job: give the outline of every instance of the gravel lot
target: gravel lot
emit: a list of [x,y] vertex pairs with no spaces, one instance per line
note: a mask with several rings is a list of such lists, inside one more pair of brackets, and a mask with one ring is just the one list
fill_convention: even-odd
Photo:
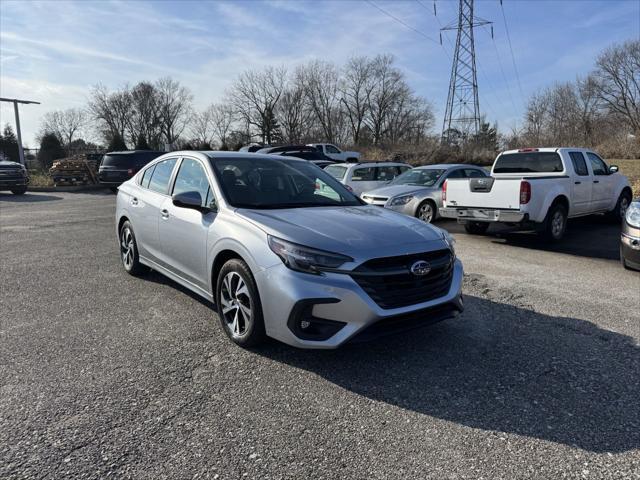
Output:
[[326,352],[296,350],[274,342],[257,351],[245,351],[232,345],[220,330],[211,305],[155,273],[141,280],[126,275],[120,265],[113,227],[114,195],[99,193],[32,193],[20,198],[0,193],[0,478],[313,478],[519,479],[524,478],[640,478],[640,274],[622,270],[617,258],[619,228],[597,218],[571,222],[569,238],[560,247],[547,250],[529,233],[470,238],[455,223],[439,223],[455,233],[467,274],[465,286],[467,312],[461,317],[403,336]]

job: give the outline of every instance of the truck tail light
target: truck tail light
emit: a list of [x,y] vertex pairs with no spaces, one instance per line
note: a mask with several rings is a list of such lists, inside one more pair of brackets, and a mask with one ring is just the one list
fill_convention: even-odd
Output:
[[531,185],[529,182],[525,181],[521,181],[520,188],[520,204],[522,205],[526,204],[530,201],[531,197]]
[[519,153],[533,152],[537,152],[540,150],[537,148],[523,148],[518,150]]
[[444,184],[443,182],[442,194],[442,198],[443,204],[446,200],[447,184],[447,180],[445,180]]

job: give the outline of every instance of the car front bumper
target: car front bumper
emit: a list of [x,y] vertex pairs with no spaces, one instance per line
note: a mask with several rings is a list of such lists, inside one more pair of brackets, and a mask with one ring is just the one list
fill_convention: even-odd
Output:
[[468,221],[487,222],[521,223],[528,220],[528,215],[518,210],[491,209],[460,207],[461,208],[451,207],[444,207],[439,210],[440,216],[447,218],[454,218],[463,223]]
[[[293,346],[304,348],[333,349],[351,340],[356,341],[369,336],[374,337],[384,333],[418,327],[454,317],[463,310],[461,291],[463,275],[462,263],[457,258],[454,263],[452,279],[448,293],[436,299],[400,308],[384,309],[375,303],[349,275],[338,273],[326,273],[322,275],[313,275],[292,271],[284,265],[277,265],[260,272],[255,276],[261,299],[266,332],[271,337]],[[292,327],[293,323],[299,319],[298,315],[304,315],[312,322],[318,320],[323,327],[336,331],[325,340],[306,340],[300,330]]]
[[624,260],[625,264],[629,267],[640,271],[640,229],[636,229],[625,224],[621,237],[620,255]]

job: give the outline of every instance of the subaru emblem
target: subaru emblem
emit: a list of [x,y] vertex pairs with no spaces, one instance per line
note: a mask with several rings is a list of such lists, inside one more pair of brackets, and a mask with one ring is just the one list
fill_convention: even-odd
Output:
[[411,273],[416,276],[422,276],[426,275],[431,271],[431,267],[429,263],[423,260],[419,260],[414,263],[410,268]]

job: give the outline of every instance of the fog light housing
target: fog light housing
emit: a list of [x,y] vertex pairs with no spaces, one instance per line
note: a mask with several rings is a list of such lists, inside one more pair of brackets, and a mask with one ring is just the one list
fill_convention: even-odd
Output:
[[320,318],[313,316],[313,307],[318,304],[324,304],[337,303],[341,300],[330,298],[321,298],[317,299],[309,299],[298,301],[294,306],[290,314],[287,322],[287,326],[294,335],[300,339],[304,340],[319,341],[324,341],[330,338],[343,328],[347,324],[344,322]]

